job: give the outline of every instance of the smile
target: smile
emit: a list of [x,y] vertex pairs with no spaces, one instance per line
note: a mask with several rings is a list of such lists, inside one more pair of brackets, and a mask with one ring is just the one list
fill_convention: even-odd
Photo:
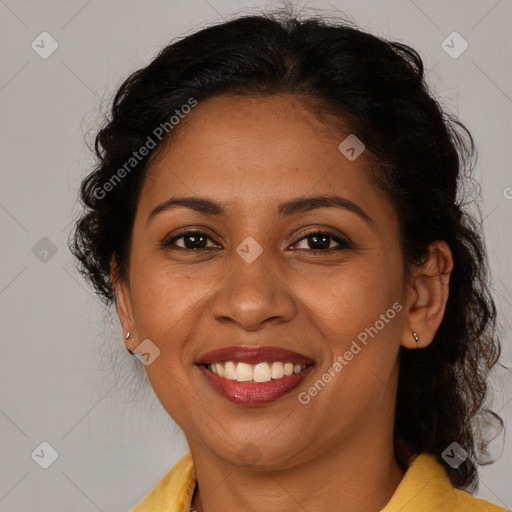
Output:
[[313,369],[315,365],[315,361],[305,355],[282,348],[265,346],[255,347],[228,346],[208,352],[201,357],[196,363],[206,380],[216,392],[230,401],[239,405],[252,406],[262,405],[273,402],[294,390]]

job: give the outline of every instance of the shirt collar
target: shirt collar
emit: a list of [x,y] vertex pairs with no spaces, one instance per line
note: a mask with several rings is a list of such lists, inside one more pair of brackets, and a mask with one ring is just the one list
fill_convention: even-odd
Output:
[[[506,509],[497,506],[483,500],[477,499],[467,492],[453,487],[443,466],[439,463],[434,455],[427,453],[423,453],[412,458],[406,471],[401,481],[390,500],[380,512],[452,512],[457,510],[491,512],[506,512]],[[160,481],[157,485],[131,512],[188,512],[191,508],[191,504],[197,481],[191,454],[189,450]]]

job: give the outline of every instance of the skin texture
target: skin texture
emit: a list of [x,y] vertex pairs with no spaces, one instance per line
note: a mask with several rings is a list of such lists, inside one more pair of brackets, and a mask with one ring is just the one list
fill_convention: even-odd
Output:
[[[116,290],[118,312],[124,331],[130,331],[136,343],[125,342],[132,349],[148,337],[160,349],[160,356],[145,369],[160,403],[184,431],[193,456],[199,487],[192,504],[199,512],[244,510],[249,511],[334,510],[343,502],[345,511],[378,511],[389,501],[404,474],[393,455],[393,420],[398,372],[398,347],[416,348],[412,330],[421,335],[421,348],[429,344],[440,324],[446,304],[452,259],[446,242],[433,243],[428,261],[406,280],[398,234],[398,221],[390,200],[371,180],[364,154],[350,162],[337,148],[346,136],[304,107],[303,99],[287,94],[261,98],[217,97],[199,104],[181,123],[175,137],[154,162],[140,196],[133,231],[128,279],[118,279],[114,261],[111,274]],[[211,387],[194,363],[207,351],[231,345],[284,347],[313,358],[316,366],[297,389],[271,403],[251,408],[231,403]],[[308,405],[301,404],[297,397],[325,373],[365,328],[372,326],[396,301],[403,307]],[[321,208],[280,218],[277,205],[296,197],[336,194],[356,203],[372,219],[368,222],[349,209]],[[149,213],[173,196],[200,196],[226,204],[227,216],[206,215],[183,207],[162,212],[148,221]],[[203,243],[211,250],[178,249],[191,239],[177,238],[174,249],[160,244],[183,233],[188,228],[199,229],[212,239]],[[315,251],[314,241],[304,237],[312,227],[352,241],[353,247],[342,249],[334,239]],[[251,264],[242,259],[235,249],[250,235],[264,250]],[[252,450],[251,462],[240,456]]]

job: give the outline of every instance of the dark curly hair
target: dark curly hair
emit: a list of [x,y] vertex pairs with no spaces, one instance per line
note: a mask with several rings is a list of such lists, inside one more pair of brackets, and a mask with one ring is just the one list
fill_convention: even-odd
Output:
[[[427,87],[422,59],[414,49],[402,43],[389,41],[359,30],[353,22],[339,19],[327,21],[319,15],[303,19],[286,11],[244,16],[203,29],[165,47],[148,66],[129,75],[115,95],[111,112],[94,141],[98,165],[81,183],[81,200],[85,209],[70,240],[70,249],[79,262],[79,269],[107,305],[111,305],[116,297],[110,278],[111,260],[115,260],[122,278],[127,276],[130,242],[136,207],[147,170],[163,141],[169,140],[179,127],[168,123],[172,116],[181,116],[184,106],[219,95],[269,95],[284,93],[299,95],[315,112],[328,114],[364,141],[375,182],[387,193],[398,214],[405,272],[424,262],[430,243],[444,239],[452,251],[454,263],[444,318],[430,346],[418,352],[400,348],[400,369],[394,428],[395,457],[405,469],[412,455],[429,451],[443,464],[442,453],[455,440],[470,456],[456,469],[444,464],[453,485],[460,488],[477,487],[477,464],[488,443],[477,424],[483,415],[504,425],[500,417],[485,407],[489,373],[500,356],[500,343],[496,334],[496,310],[489,288],[488,270],[481,225],[465,209],[464,189],[476,161],[474,139],[462,123],[443,109]],[[167,126],[165,137],[155,139],[155,127]],[[139,154],[140,147],[149,147],[148,136],[153,141],[152,148]]]

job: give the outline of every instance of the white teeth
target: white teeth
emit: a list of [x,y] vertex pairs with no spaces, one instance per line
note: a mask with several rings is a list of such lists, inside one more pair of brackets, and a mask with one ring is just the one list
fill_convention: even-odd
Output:
[[269,382],[271,379],[271,373],[269,364],[265,362],[256,365],[253,371],[253,380],[256,382]]
[[235,380],[236,378],[236,368],[235,363],[229,361],[225,363],[224,372],[224,378],[231,380]]
[[283,377],[284,375],[284,364],[281,362],[273,362],[271,368],[271,375],[272,379],[278,379]]
[[270,363],[266,362],[262,362],[254,365],[242,362],[237,362],[228,361],[224,363],[213,363],[208,365],[209,369],[221,377],[231,380],[235,380],[239,382],[254,382],[259,383],[268,382],[272,380],[279,379],[299,372],[306,368],[306,365],[294,364],[290,362],[274,362]]
[[251,365],[245,363],[239,362],[236,369],[236,380],[239,382],[251,381],[253,378],[253,370]]

